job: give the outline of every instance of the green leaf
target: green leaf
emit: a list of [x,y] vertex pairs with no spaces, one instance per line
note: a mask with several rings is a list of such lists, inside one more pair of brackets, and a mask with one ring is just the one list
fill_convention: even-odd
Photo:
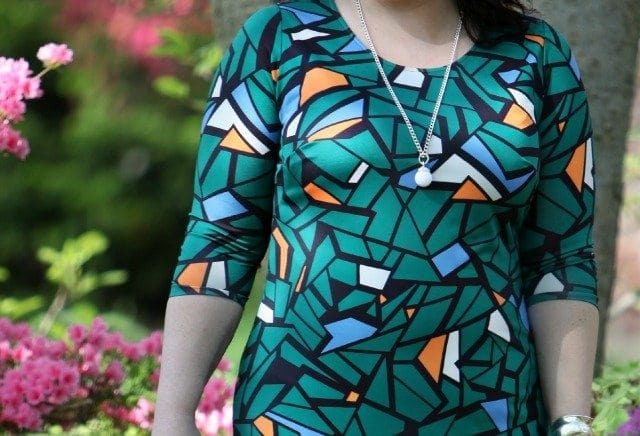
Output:
[[10,273],[8,269],[3,267],[0,267],[0,282],[3,282],[7,281],[10,276]]
[[161,76],[155,79],[152,86],[160,93],[168,97],[176,99],[183,99],[187,98],[190,92],[190,88],[187,83],[175,77],[166,75],[167,76]]
[[127,271],[123,270],[112,270],[101,273],[99,277],[99,286],[116,286],[124,283],[128,280],[128,275]]
[[5,316],[11,319],[20,319],[31,313],[40,310],[44,307],[44,301],[43,297],[39,295],[33,296],[21,299],[10,297],[0,299],[0,316]]

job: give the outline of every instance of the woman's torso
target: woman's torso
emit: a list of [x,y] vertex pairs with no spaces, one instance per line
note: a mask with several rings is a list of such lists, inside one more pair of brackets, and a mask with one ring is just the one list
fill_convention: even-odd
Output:
[[[243,434],[269,428],[292,434],[464,434],[507,431],[535,434],[544,424],[534,347],[521,290],[516,236],[538,181],[539,152],[537,126],[542,104],[538,41],[532,28],[530,38],[484,47],[477,45],[453,64],[429,150],[434,182],[427,188],[416,187],[417,152],[399,112],[380,77],[370,52],[349,28],[332,1],[286,1],[279,4],[281,56],[277,77],[278,115],[281,127],[266,281],[260,305],[240,366],[240,377],[234,405],[235,430]],[[421,141],[425,135],[445,68],[405,68],[383,59],[383,66]]]

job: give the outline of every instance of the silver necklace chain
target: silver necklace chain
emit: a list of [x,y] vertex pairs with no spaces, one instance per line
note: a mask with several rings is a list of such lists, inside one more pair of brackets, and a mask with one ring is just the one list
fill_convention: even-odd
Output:
[[360,0],[354,0],[355,4],[361,23],[362,29],[378,69],[385,84],[394,102],[401,114],[419,154],[418,161],[424,169],[430,158],[428,151],[428,147],[432,139],[434,129],[437,119],[437,117],[448,80],[451,68],[454,61],[462,26],[462,15],[459,16],[458,23],[451,49],[449,60],[435,105],[428,131],[423,148],[420,143],[409,119],[394,91],[383,69],[381,62],[370,35],[368,29],[361,6]]

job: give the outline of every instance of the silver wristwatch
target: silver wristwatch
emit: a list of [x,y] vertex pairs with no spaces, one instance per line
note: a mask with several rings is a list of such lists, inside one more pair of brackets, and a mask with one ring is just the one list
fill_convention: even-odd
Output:
[[549,432],[550,436],[593,436],[591,425],[593,418],[585,415],[565,415],[556,419],[550,426]]

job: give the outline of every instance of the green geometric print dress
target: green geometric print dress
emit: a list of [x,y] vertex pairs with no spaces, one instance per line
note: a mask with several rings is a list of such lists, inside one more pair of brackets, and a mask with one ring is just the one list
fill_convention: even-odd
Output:
[[[476,44],[453,64],[429,150],[433,183],[425,188],[416,187],[417,152],[401,116],[381,78],[372,55],[343,19],[333,0],[292,1],[266,5],[249,17],[231,43],[212,79],[203,118],[195,175],[194,198],[169,297],[204,295],[230,299],[244,307],[262,258],[267,254],[267,273],[259,308],[241,361],[234,399],[234,433],[242,435],[465,435],[476,434],[543,435],[548,425],[538,372],[535,344],[526,309],[539,302],[571,299],[598,306],[592,232],[595,188],[591,118],[579,68],[564,36],[542,19],[532,18],[525,35],[494,30],[497,42],[489,46]],[[410,68],[382,58],[382,64],[422,143],[446,67]]]

